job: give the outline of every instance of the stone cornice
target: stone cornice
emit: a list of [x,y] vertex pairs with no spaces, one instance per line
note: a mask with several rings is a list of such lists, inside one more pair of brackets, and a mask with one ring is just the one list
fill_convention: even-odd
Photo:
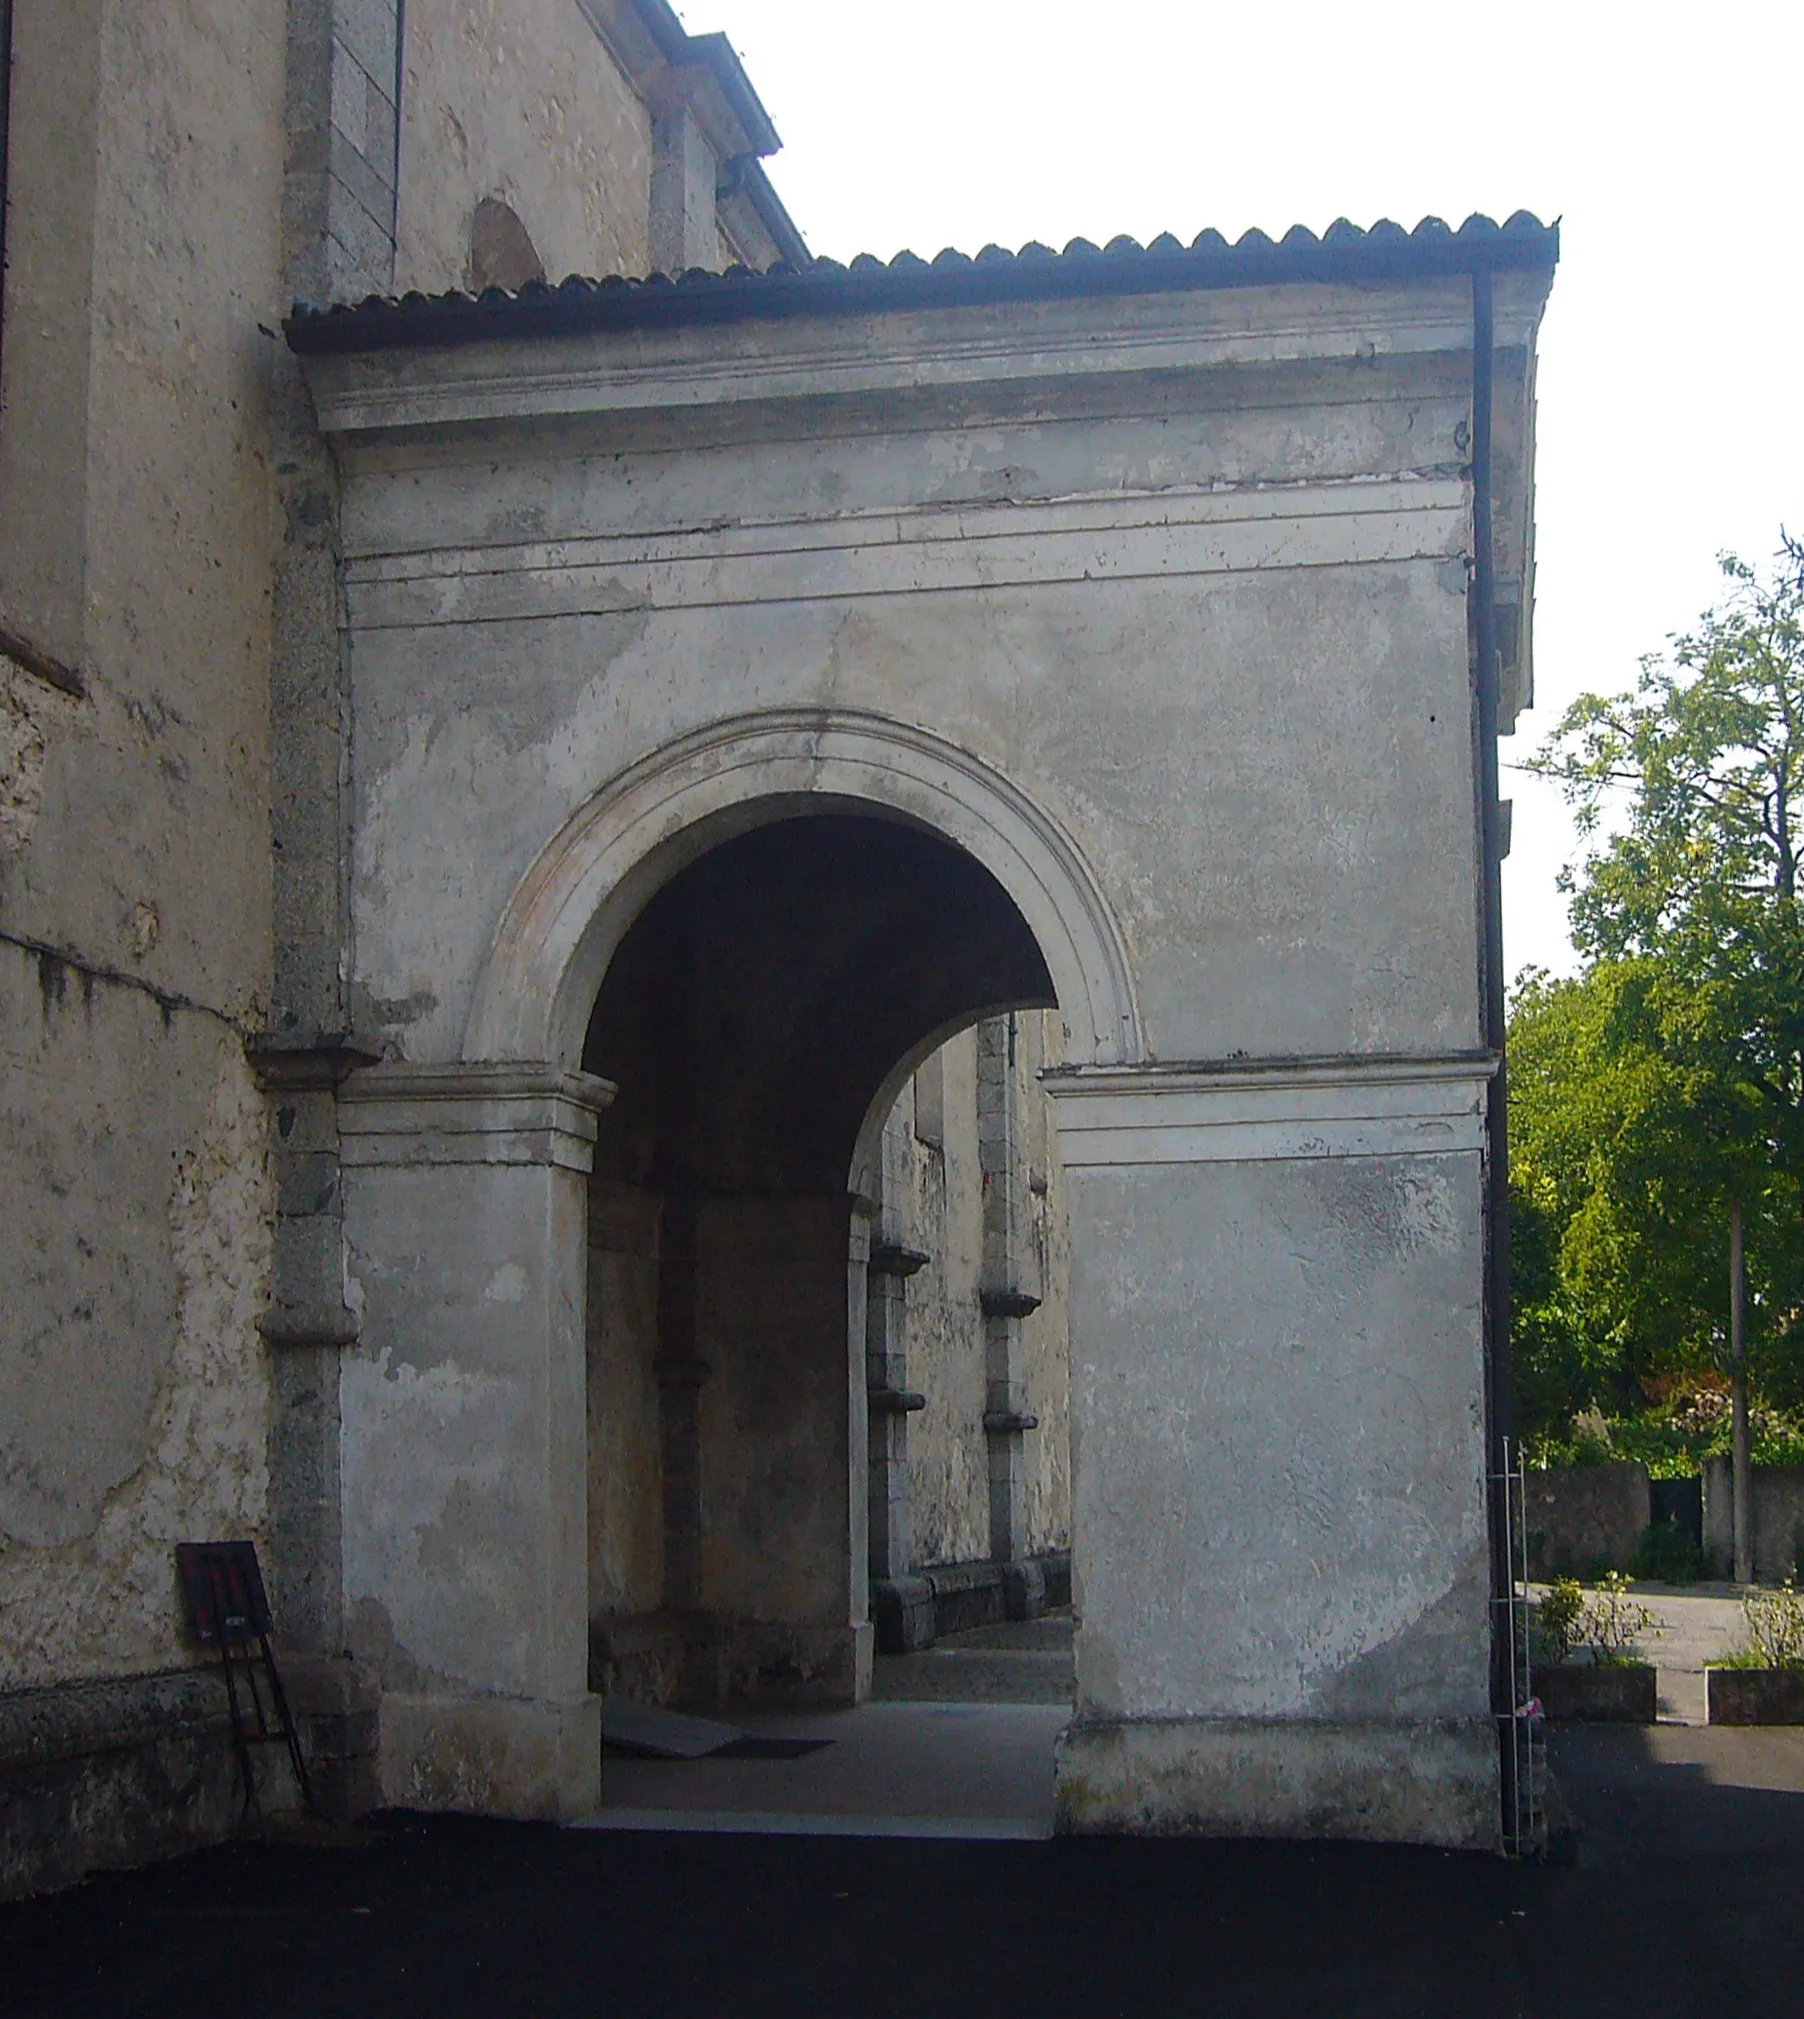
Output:
[[[322,429],[330,435],[410,432],[484,422],[709,409],[792,399],[914,397],[986,385],[1047,383],[1241,366],[1470,352],[1470,286],[1461,275],[1363,286],[1295,284],[1065,299],[1024,306],[1007,302],[866,315],[607,331],[536,340],[308,355],[304,361]],[[1502,348],[1531,347],[1545,289],[1540,276],[1508,274],[1497,277],[1497,341]]]
[[689,35],[666,0],[577,0],[633,88],[652,105],[682,104],[694,113],[718,159],[770,155],[782,147],[777,132],[737,56],[724,34]]
[[1046,1073],[1041,1081],[1054,1101],[1061,1157],[1066,1168],[1475,1153],[1485,1146],[1485,1096],[1498,1062],[1489,1052],[1421,1058],[1348,1058],[1291,1062],[1240,1062],[1084,1068]]

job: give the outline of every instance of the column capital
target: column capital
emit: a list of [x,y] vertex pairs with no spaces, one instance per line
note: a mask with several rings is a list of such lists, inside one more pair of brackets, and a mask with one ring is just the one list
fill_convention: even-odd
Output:
[[343,1163],[348,1167],[489,1164],[551,1165],[585,1174],[592,1168],[598,1116],[614,1099],[615,1085],[601,1077],[543,1062],[462,1061],[433,1065],[387,1064],[351,1074],[339,1089],[339,1124]]

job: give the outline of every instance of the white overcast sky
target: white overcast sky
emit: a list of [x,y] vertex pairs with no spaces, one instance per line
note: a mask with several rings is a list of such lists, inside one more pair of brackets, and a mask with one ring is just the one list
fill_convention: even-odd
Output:
[[[1581,689],[1629,686],[1639,660],[1718,596],[1717,551],[1769,557],[1782,522],[1804,532],[1804,232],[1804,0],[1716,0],[1712,6],[1527,0],[1501,7],[1284,0],[1228,7],[1167,0],[907,0],[682,0],[690,31],[726,31],[786,142],[768,169],[814,251],[834,257],[1113,237],[1311,226],[1529,210],[1562,223],[1562,255],[1540,348],[1535,710],[1502,754],[1519,759]],[[1505,892],[1509,964],[1573,965],[1555,875],[1574,845],[1557,793],[1505,771],[1516,814]]]

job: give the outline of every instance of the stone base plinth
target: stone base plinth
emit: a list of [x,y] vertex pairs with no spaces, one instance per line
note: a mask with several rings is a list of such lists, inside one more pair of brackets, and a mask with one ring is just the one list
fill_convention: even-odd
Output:
[[381,1705],[381,1783],[384,1802],[389,1806],[524,1819],[568,1821],[593,1811],[599,1805],[601,1748],[600,1698],[587,1693],[559,1700],[385,1693]]
[[1491,1722],[1390,1724],[1198,1719],[1076,1723],[1061,1736],[1056,1752],[1056,1826],[1062,1833],[1364,1839],[1491,1851],[1499,1841],[1498,1750]]
[[774,1622],[738,1621],[723,1636],[720,1701],[776,1709],[832,1708],[863,1703],[870,1693],[875,1636],[870,1621],[829,1628]]

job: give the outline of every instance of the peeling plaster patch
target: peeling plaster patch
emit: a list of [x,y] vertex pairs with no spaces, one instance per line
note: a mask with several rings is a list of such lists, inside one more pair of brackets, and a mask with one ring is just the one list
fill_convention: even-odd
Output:
[[107,1499],[94,1531],[77,1543],[52,1549],[0,1544],[0,1689],[193,1664],[195,1653],[182,1634],[173,1552],[175,1542],[222,1535],[258,1537],[267,1516],[269,1384],[266,1351],[256,1328],[269,1281],[274,1205],[263,1097],[235,1044],[227,1040],[203,1135],[177,1161],[168,1208],[177,1282],[176,1337],[159,1389],[143,1462]]
[[0,685],[0,856],[18,852],[29,840],[42,810],[45,739],[8,664],[1,662],[4,683]]
[[510,1262],[498,1269],[485,1287],[483,1295],[485,1301],[491,1303],[517,1304],[523,1300],[527,1286],[526,1272],[519,1264]]

